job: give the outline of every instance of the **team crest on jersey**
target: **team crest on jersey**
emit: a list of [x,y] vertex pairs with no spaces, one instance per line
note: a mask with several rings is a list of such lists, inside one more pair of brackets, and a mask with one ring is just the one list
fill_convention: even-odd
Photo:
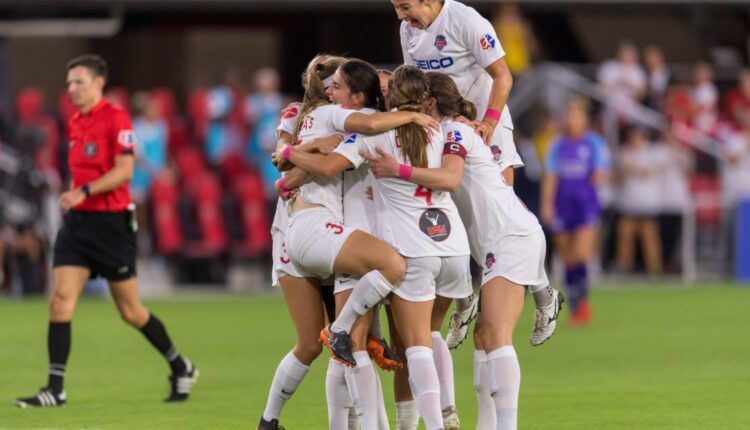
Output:
[[493,266],[496,261],[496,260],[493,253],[488,253],[486,256],[485,262],[485,266],[489,269]]
[[480,40],[480,45],[483,50],[485,50],[490,49],[495,47],[496,43],[495,39],[489,34],[485,34]]
[[451,143],[457,143],[462,141],[462,137],[459,131],[455,130],[456,131],[449,131],[447,134],[447,141]]
[[91,158],[95,157],[98,152],[98,148],[96,143],[92,141],[86,143],[83,149],[84,154],[87,158]]
[[136,139],[135,133],[131,130],[121,130],[118,135],[118,139],[117,140],[120,145],[130,148],[134,146]]
[[299,110],[297,106],[292,106],[287,109],[283,116],[284,119],[290,119],[295,117],[299,114]]
[[499,161],[502,154],[502,150],[496,145],[491,145],[490,148],[493,155],[493,157],[496,162]]
[[431,239],[436,242],[441,242],[445,240],[449,237],[451,230],[451,225],[447,215],[442,211],[438,209],[428,209],[420,216],[419,223],[420,230],[424,233]]
[[437,35],[435,39],[434,46],[440,51],[442,51],[445,46],[447,46],[447,41],[445,36],[443,35]]
[[351,144],[355,142],[357,137],[357,133],[351,133],[346,139],[343,143],[346,144]]

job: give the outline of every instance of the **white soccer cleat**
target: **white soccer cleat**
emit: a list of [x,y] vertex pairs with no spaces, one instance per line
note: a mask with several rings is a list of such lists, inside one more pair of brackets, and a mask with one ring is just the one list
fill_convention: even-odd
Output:
[[461,428],[459,417],[456,410],[454,406],[449,406],[442,410],[444,430],[460,430]]
[[563,294],[559,291],[553,288],[555,293],[553,300],[549,305],[535,309],[535,323],[530,340],[531,346],[536,346],[540,345],[550,338],[554,334],[559,313],[565,300]]
[[474,298],[470,307],[462,312],[454,311],[450,317],[448,331],[446,337],[446,344],[451,349],[457,348],[466,338],[468,334],[469,325],[477,317],[479,299]]

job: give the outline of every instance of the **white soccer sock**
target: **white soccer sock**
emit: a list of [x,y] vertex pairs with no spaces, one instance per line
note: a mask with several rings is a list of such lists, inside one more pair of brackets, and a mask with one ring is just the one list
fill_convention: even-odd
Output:
[[274,419],[278,419],[281,411],[284,405],[290,398],[301,382],[309,370],[309,366],[305,365],[298,360],[291,351],[280,362],[273,379],[268,397],[267,404],[262,417],[267,421]]
[[497,430],[517,430],[517,413],[521,374],[519,364],[515,350],[512,345],[506,345],[487,354],[488,379],[490,384],[490,390],[494,401],[497,418]]
[[417,430],[419,423],[419,414],[414,400],[395,403],[396,415],[396,430]]
[[336,430],[341,430],[350,428],[349,419],[350,410],[354,407],[347,386],[345,375],[345,366],[340,362],[332,358],[329,361],[326,379],[326,394],[328,407],[329,429]]
[[474,385],[477,395],[478,413],[476,430],[496,429],[496,414],[494,402],[491,396],[488,381],[487,356],[485,350],[474,350]]
[[[360,430],[359,419],[359,417],[357,413],[355,408],[353,406],[349,408],[348,419],[348,430]],[[332,427],[328,430],[339,430]]]
[[442,412],[440,406],[440,385],[433,357],[433,352],[431,348],[424,346],[415,346],[406,349],[406,354],[409,372],[409,382],[416,404],[418,410],[423,420],[427,430],[434,430],[443,428]]
[[377,389],[378,385],[376,380],[378,377],[372,365],[372,363],[366,351],[356,351],[353,354],[358,366],[354,368],[346,368],[345,376],[350,395],[359,417],[362,428],[362,430],[379,430],[378,417],[378,398]]
[[379,375],[377,375],[377,369],[376,372],[377,394],[378,410],[378,414],[379,430],[390,430],[389,420],[385,405],[384,400],[381,381]]
[[432,332],[433,350],[434,361],[440,385],[440,389],[441,409],[443,410],[448,407],[455,407],[455,394],[454,385],[453,362],[449,349],[440,332]]
[[388,281],[379,271],[374,270],[361,277],[354,287],[352,292],[344,307],[331,326],[331,330],[335,332],[350,332],[352,326],[358,318],[369,310],[374,308],[379,302],[389,294],[394,287]]

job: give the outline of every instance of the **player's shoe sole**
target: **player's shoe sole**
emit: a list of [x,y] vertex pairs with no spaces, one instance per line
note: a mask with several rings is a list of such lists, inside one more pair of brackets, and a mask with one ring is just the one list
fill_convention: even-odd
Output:
[[563,292],[553,289],[556,293],[553,302],[543,308],[535,308],[535,322],[530,341],[531,346],[539,346],[551,338],[555,331],[559,315],[562,309],[565,300]]
[[367,351],[369,355],[382,370],[389,371],[395,370],[403,368],[403,364],[383,338],[380,339],[370,334],[367,341]]

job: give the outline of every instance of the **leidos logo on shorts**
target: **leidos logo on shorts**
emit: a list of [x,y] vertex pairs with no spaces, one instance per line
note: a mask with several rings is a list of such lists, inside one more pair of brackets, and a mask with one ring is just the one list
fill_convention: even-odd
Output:
[[494,48],[496,43],[495,39],[489,34],[485,34],[480,40],[480,45],[483,50]]
[[449,237],[451,230],[450,221],[445,213],[438,209],[428,209],[420,216],[419,225],[421,231],[434,241],[439,242],[443,241]]

